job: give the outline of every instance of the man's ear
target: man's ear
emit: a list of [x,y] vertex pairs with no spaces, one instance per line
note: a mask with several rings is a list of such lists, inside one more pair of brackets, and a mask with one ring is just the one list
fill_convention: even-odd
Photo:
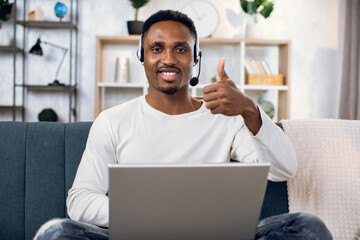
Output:
[[198,64],[199,60],[200,59],[196,59],[193,64],[194,67]]

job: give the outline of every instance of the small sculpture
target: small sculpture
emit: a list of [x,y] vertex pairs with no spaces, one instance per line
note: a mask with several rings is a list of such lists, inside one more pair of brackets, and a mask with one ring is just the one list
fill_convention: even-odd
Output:
[[32,11],[27,14],[28,21],[44,21],[44,17],[43,12],[41,8],[37,8],[36,10]]

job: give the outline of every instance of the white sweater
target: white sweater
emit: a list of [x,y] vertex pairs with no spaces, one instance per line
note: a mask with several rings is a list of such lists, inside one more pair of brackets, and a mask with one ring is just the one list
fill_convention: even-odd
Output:
[[178,115],[169,115],[152,108],[143,96],[102,112],[94,122],[89,133],[86,148],[83,154],[74,182],[67,199],[68,214],[72,219],[97,225],[107,227],[109,222],[109,201],[106,195],[108,191],[108,163],[220,163],[229,162],[230,158],[243,162],[272,162],[268,178],[273,181],[280,181],[287,180],[293,177],[296,171],[296,157],[290,141],[280,128],[276,126],[261,109],[262,127],[254,137],[244,124],[242,116],[229,117],[220,114],[214,115],[203,105],[196,111]]

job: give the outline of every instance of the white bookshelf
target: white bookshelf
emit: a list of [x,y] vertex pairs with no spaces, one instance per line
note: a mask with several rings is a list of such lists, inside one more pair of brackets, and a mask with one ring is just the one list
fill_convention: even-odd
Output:
[[[200,40],[200,48],[203,53],[200,80],[199,84],[195,87],[190,87],[190,92],[193,97],[201,97],[203,87],[211,83],[210,81],[211,77],[216,76],[217,63],[220,58],[225,57],[226,59],[225,69],[230,78],[234,81],[238,88],[256,101],[257,95],[260,91],[266,91],[265,99],[271,101],[275,107],[275,112],[274,121],[278,121],[282,119],[290,118],[290,67],[290,49],[291,45],[290,41],[276,40],[236,39],[204,38]],[[139,36],[97,36],[96,59],[95,105],[95,117],[102,111],[109,107],[125,102],[148,92],[148,84],[143,67],[136,57],[136,51],[138,46]],[[284,75],[284,85],[249,85],[245,84],[245,71],[244,62],[246,57],[258,57],[266,59],[275,75],[280,73]],[[125,57],[129,58],[130,64],[130,81],[127,83],[114,82],[115,66],[115,61],[116,57]],[[266,48],[272,55],[261,55]],[[197,75],[198,68],[195,67],[192,74]]]

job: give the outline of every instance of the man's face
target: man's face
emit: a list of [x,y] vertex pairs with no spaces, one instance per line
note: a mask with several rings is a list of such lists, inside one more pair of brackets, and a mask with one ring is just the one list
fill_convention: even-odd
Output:
[[192,75],[192,72],[195,40],[187,26],[181,23],[172,21],[162,21],[152,25],[145,35],[143,40],[144,56],[144,62],[145,72],[149,82],[149,89],[160,91],[169,95],[173,94],[181,90],[187,91],[188,87],[188,83]]

